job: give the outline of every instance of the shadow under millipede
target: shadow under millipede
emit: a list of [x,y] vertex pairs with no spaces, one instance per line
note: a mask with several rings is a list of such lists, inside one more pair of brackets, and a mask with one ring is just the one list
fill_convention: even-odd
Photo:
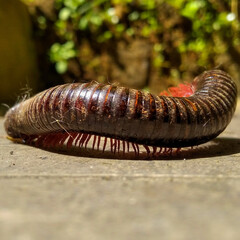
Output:
[[93,150],[90,148],[76,148],[78,147],[68,149],[64,146],[60,148],[50,149],[41,148],[43,150],[59,154],[83,157],[100,158],[116,160],[131,160],[135,161],[144,160],[192,160],[202,158],[211,158],[221,156],[225,156],[240,153],[240,138],[219,137],[205,144],[192,148],[183,148],[178,154],[174,149],[172,154],[161,154],[158,156],[151,156],[153,155],[147,156],[146,152],[140,152],[137,157],[134,152],[127,153],[123,154],[122,152],[114,154],[109,151],[101,152],[103,151]]

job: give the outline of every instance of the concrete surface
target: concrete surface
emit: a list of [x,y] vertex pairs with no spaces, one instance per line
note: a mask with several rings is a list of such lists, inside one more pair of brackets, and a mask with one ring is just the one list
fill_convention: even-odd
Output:
[[198,239],[240,239],[240,130],[239,126],[240,114],[240,103],[237,112],[230,125],[220,137],[209,143],[172,159],[138,161],[129,159],[125,160],[84,157],[52,152],[10,142],[6,137],[3,128],[3,119],[0,120],[0,240],[63,239],[86,239],[90,240],[127,239],[175,239],[179,240]]

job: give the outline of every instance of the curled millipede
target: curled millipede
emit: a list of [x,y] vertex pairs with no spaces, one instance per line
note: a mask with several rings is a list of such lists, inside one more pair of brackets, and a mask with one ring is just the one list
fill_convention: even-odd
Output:
[[192,94],[178,96],[181,90],[172,89],[172,93],[176,92],[175,96],[157,96],[137,90],[92,82],[82,84],[78,83],[59,85],[44,91],[12,107],[6,114],[5,127],[7,134],[13,139],[19,138],[25,143],[41,147],[56,147],[65,144],[69,147],[75,146],[80,147],[87,147],[91,138],[91,148],[104,151],[108,142],[113,153],[127,152],[131,146],[137,156],[139,152],[139,144],[143,145],[147,153],[172,152],[172,149],[198,145],[206,142],[216,137],[224,130],[231,120],[236,107],[237,88],[235,83],[228,74],[220,70],[211,70],[204,72],[195,78],[189,88]]

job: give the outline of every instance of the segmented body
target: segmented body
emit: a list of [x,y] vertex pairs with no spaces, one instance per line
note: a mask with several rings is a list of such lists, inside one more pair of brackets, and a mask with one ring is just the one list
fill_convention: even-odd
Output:
[[[106,85],[93,82],[84,84],[76,83],[57,86],[44,91],[29,99],[22,102],[10,109],[6,115],[5,128],[9,136],[13,138],[32,139],[37,138],[40,143],[39,136],[44,136],[41,141],[49,143],[46,136],[50,134],[69,132],[73,134],[75,138],[78,136],[78,140],[84,142],[82,139],[85,133],[85,139],[88,135],[101,136],[147,146],[177,148],[197,145],[206,142],[220,134],[226,127],[231,120],[236,106],[236,101],[237,91],[235,83],[227,73],[219,70],[207,71],[195,78],[192,84],[194,91],[193,95],[186,97],[156,96],[152,94],[132,89],[110,85]],[[51,137],[51,142],[55,143]]]

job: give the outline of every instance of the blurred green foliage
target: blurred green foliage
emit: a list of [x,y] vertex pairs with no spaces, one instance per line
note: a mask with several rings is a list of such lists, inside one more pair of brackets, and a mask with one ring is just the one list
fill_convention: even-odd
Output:
[[76,56],[77,55],[73,41],[70,40],[63,44],[57,43],[55,43],[53,44],[50,50],[50,60],[55,63],[56,63],[56,69],[59,74],[64,73],[67,69],[67,60]]
[[[176,0],[91,0],[55,0],[55,9],[54,30],[58,38],[57,42],[53,43],[49,51],[50,58],[51,62],[55,64],[57,72],[61,74],[65,73],[68,68],[68,63],[72,58],[78,58],[81,51],[81,43],[85,40],[90,41],[93,48],[97,45],[100,49],[104,44],[123,40],[130,41],[137,38],[148,39],[152,44],[152,67],[159,68],[172,68],[172,63],[168,56],[168,50],[169,46],[175,50],[174,55],[180,55],[181,59],[178,65],[181,69],[178,71],[183,71],[187,69],[182,60],[183,56],[193,52],[196,56],[196,65],[206,67],[215,67],[216,63],[214,59],[216,55],[223,54],[228,50],[229,46],[236,52],[238,52],[240,39],[239,30],[239,20],[236,12],[232,12],[232,1],[224,0]],[[48,28],[46,16],[42,15],[37,18],[39,28],[43,31]],[[175,71],[169,71],[172,73],[178,75]],[[169,37],[169,33],[173,36]]]

